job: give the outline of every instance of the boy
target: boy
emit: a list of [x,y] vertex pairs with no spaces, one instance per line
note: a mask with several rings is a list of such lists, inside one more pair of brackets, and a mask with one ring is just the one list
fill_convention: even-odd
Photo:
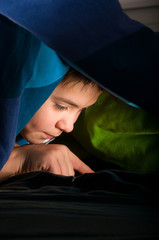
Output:
[[46,171],[67,176],[74,176],[75,170],[81,173],[92,173],[93,171],[85,164],[64,145],[56,144],[46,145],[42,144],[53,138],[58,137],[63,131],[68,133],[72,131],[75,123],[81,112],[95,103],[103,90],[96,84],[75,70],[71,68],[67,73],[62,81],[55,89],[47,100],[40,108],[22,130],[20,135],[31,144],[21,146],[16,143],[14,148],[7,162],[2,169],[0,177],[2,180],[11,176],[27,172],[36,171]]

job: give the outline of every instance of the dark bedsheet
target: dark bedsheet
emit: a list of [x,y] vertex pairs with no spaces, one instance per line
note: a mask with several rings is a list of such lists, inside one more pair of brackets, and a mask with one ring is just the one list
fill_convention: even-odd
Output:
[[13,177],[0,184],[0,239],[93,239],[108,239],[112,240],[119,239],[125,240],[140,239],[159,239],[159,199],[158,174],[148,174],[144,175],[116,170],[104,170],[91,174],[87,174],[74,178],[55,175],[47,172],[37,172],[29,173]]

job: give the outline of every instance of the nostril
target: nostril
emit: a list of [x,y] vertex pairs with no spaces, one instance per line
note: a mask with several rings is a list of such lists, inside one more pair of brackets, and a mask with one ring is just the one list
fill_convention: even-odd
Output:
[[73,131],[74,125],[70,126],[66,126],[64,131],[68,133]]
[[74,121],[73,123],[72,119],[68,118],[67,119],[63,119],[58,121],[55,126],[57,128],[61,131],[60,132],[64,131],[64,132],[68,133],[72,131],[73,131],[74,127]]

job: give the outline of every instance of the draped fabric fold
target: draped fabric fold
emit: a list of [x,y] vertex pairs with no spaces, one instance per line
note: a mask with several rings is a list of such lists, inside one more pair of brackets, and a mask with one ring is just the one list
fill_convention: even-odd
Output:
[[147,110],[152,111],[157,114],[156,108],[159,102],[157,95],[158,89],[159,41],[158,35],[144,25],[129,18],[122,10],[118,0],[112,0],[111,2],[107,0],[92,1],[88,0],[82,2],[77,0],[56,0],[42,1],[37,0],[31,1],[11,0],[5,1],[0,0],[0,13],[6,16],[25,28],[47,44],[64,58],[68,62],[76,68],[96,81],[110,91],[131,102]]
[[68,177],[56,175],[46,172],[36,172],[15,176],[0,184],[0,211],[1,215],[0,222],[0,235],[1,239],[58,239],[62,240],[69,239],[79,239],[86,240],[90,239],[103,240],[122,240],[134,240],[159,239],[158,223],[159,219],[159,198],[158,175],[143,175],[119,171],[100,171],[94,174],[87,174],[77,177],[73,181],[72,177]]
[[1,34],[0,43],[0,50],[1,54],[0,65],[0,113],[1,111],[0,120],[0,167],[1,169],[7,160],[14,145],[16,136],[28,122],[35,113],[47,99],[49,96],[60,82],[70,67],[63,62],[56,52],[48,47],[42,42],[27,31],[4,17],[0,15],[0,30]]
[[[8,0],[6,1],[0,0],[1,26],[1,36],[0,40],[1,46],[1,84],[0,88],[1,96],[1,113],[2,119],[0,128],[1,132],[0,140],[1,144],[0,155],[2,167],[9,155],[13,146],[16,132],[17,115],[19,111],[23,91],[29,78],[33,74],[41,44],[41,41],[58,54],[63,61],[72,66],[115,95],[144,109],[157,115],[159,114],[158,106],[159,102],[158,92],[159,42],[159,35],[140,23],[129,18],[122,10],[118,0],[101,0],[97,1],[87,0],[83,1],[75,0],[50,0],[46,1],[40,0]],[[15,100],[11,103],[8,112],[4,107],[9,97]],[[61,79],[60,78],[53,81],[52,85],[52,91]],[[63,63],[62,72],[64,73],[67,68]],[[9,119],[7,123],[6,130],[4,128],[5,119]],[[6,66],[10,69],[7,75],[5,70]],[[6,146],[6,139],[9,139],[9,144]],[[10,133],[7,133],[8,129],[12,129]],[[11,48],[12,55],[8,54]],[[7,55],[11,57],[8,61]],[[24,45],[25,49],[21,50]],[[6,88],[6,80],[8,88]]]

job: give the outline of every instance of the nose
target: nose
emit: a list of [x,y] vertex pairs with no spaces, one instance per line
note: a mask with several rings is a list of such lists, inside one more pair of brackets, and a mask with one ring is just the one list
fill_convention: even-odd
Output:
[[57,122],[55,126],[56,126],[56,128],[60,129],[60,130],[68,133],[72,131],[74,127],[74,122],[76,122],[72,119],[68,118],[63,118],[65,119],[61,119],[58,121]]

